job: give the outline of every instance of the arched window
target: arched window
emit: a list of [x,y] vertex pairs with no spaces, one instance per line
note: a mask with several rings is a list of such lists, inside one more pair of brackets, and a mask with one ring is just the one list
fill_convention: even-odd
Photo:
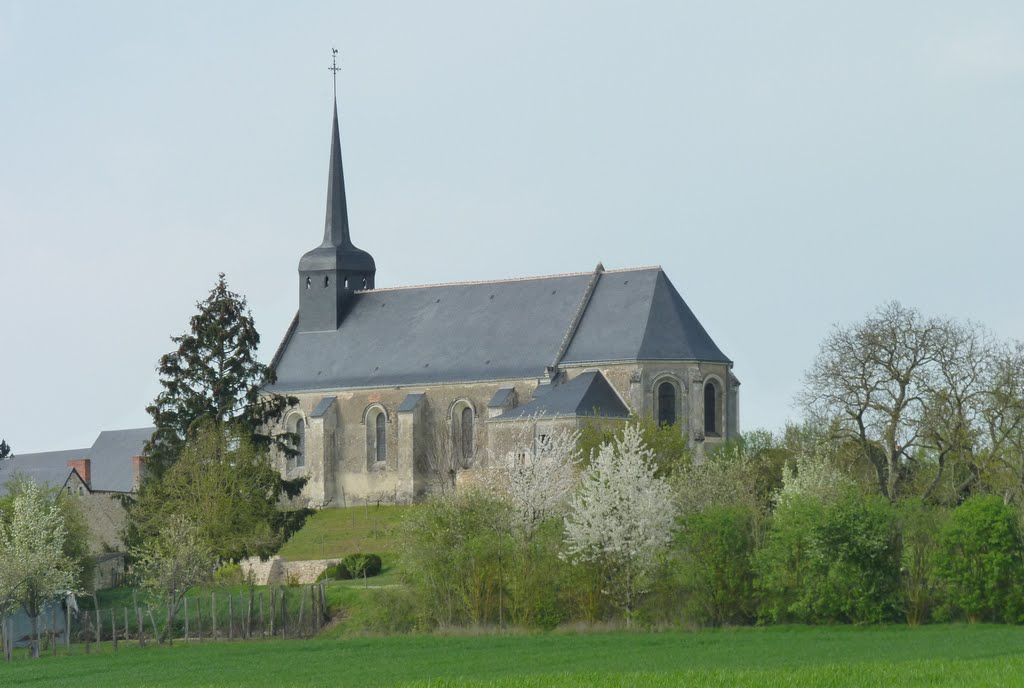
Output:
[[386,460],[386,432],[385,425],[386,421],[385,414],[382,412],[377,414],[375,421],[375,461],[382,462]]
[[461,409],[459,448],[459,456],[462,461],[462,465],[466,466],[472,461],[473,455],[473,409],[468,406]]
[[658,386],[657,397],[658,404],[657,409],[657,418],[659,426],[666,425],[675,425],[677,420],[676,409],[676,388],[671,382],[665,381]]
[[707,381],[704,387],[704,431],[706,435],[718,435],[720,432],[719,424],[718,401],[718,390],[715,381]]
[[372,404],[364,413],[364,421],[366,433],[366,461],[368,470],[380,470],[384,468],[387,457],[387,425],[388,419],[386,410],[379,404]]
[[294,459],[296,467],[303,467],[305,464],[305,425],[304,420],[300,418],[296,424],[295,431],[296,437],[295,448],[298,452]]

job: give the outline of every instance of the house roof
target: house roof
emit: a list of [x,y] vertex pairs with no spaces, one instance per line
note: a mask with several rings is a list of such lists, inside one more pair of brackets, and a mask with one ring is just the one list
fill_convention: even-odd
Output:
[[152,434],[154,427],[143,428],[107,431],[101,432],[91,447],[83,449],[65,450],[18,455],[11,459],[0,461],[0,493],[5,492],[4,484],[17,474],[22,474],[40,484],[55,486],[63,486],[72,470],[66,463],[71,459],[90,459],[91,489],[95,491],[130,492],[133,488],[132,456],[142,455],[143,444]]
[[541,377],[562,350],[567,333],[571,339],[560,362],[572,364],[656,359],[728,362],[659,267],[601,272],[591,294],[588,290],[594,272],[488,282],[448,284],[362,291],[352,295],[352,306],[336,331],[288,332],[275,358],[277,381],[268,391],[283,392]]
[[570,417],[597,416],[615,418],[624,418],[629,416],[629,410],[604,376],[598,371],[586,371],[566,383],[554,386],[547,393],[535,398],[523,405],[509,410],[494,420],[516,420],[533,416],[542,417]]

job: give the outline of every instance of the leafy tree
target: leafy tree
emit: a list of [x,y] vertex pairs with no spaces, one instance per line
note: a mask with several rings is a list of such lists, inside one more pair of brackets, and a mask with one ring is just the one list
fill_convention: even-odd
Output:
[[75,588],[77,583],[75,562],[65,554],[64,550],[67,533],[60,508],[33,482],[27,481],[13,498],[9,516],[0,520],[0,616],[5,616],[12,604],[20,604],[32,621],[33,655],[39,657],[38,615],[45,603],[62,597]]
[[157,368],[163,389],[147,408],[156,428],[145,449],[150,474],[158,478],[176,461],[197,422],[206,418],[218,426],[231,421],[259,448],[277,447],[286,453],[293,454],[292,438],[288,434],[270,435],[264,430],[289,407],[298,402],[295,398],[262,392],[264,386],[277,380],[274,371],[255,359],[260,339],[244,297],[230,291],[222,272],[207,298],[197,303],[198,312],[191,318],[189,332],[171,338],[178,348],[161,357]]
[[159,481],[152,481],[146,490],[141,491],[129,515],[130,527],[133,531],[132,542],[160,536],[166,523],[175,518],[184,518],[195,525],[199,535],[219,558],[235,560],[252,555],[266,556],[277,550],[283,538],[277,503],[281,493],[281,483],[265,449],[256,445],[244,425],[232,423],[219,425],[205,418],[193,430],[178,459]]
[[0,459],[13,458],[13,454],[10,445],[4,439],[0,439]]
[[755,548],[756,511],[749,504],[713,505],[702,511],[685,516],[681,521],[673,552],[674,581],[682,590],[687,617],[696,623],[717,625],[747,623],[755,618],[757,608],[754,585],[753,555]]
[[757,587],[761,593],[761,617],[776,622],[829,623],[834,622],[870,623],[891,620],[898,606],[899,590],[900,543],[892,509],[887,500],[879,496],[865,497],[849,486],[837,494],[819,490],[821,483],[809,481],[812,488],[806,492],[791,491],[780,501],[772,520],[764,546],[756,554]]
[[969,622],[986,621],[1019,622],[1024,614],[1024,542],[1015,510],[996,496],[980,495],[969,499],[954,510],[941,531],[936,573],[944,586],[947,615],[963,614]]
[[162,598],[168,604],[168,622],[163,631],[171,639],[177,612],[186,594],[192,587],[210,580],[215,566],[213,551],[196,522],[183,515],[171,515],[154,536],[143,541],[132,553],[135,563],[133,569],[143,586]]
[[940,534],[950,512],[947,508],[926,503],[916,498],[907,498],[897,504],[897,516],[902,543],[901,583],[904,614],[908,625],[919,625],[929,620],[941,599],[941,585],[937,570],[937,557],[940,550]]
[[605,590],[615,604],[622,608],[629,626],[639,600],[649,582],[649,575],[658,561],[658,557],[671,541],[676,509],[668,483],[655,476],[654,454],[643,442],[641,430],[635,425],[628,425],[614,443],[602,445],[585,472],[579,490],[572,500],[565,522],[568,557],[578,561],[593,562],[602,567],[608,584]]

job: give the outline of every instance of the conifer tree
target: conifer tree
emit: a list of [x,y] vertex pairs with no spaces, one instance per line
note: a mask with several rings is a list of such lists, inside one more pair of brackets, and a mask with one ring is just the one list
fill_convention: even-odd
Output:
[[0,459],[14,458],[10,446],[4,439],[0,439]]
[[257,448],[267,449],[274,445],[287,453],[295,453],[287,433],[267,434],[267,427],[298,401],[293,397],[263,393],[262,388],[276,380],[274,371],[256,359],[260,338],[244,297],[229,290],[224,273],[220,273],[216,284],[207,297],[197,303],[198,312],[191,318],[188,332],[171,338],[178,348],[161,357],[157,368],[163,389],[146,409],[157,428],[145,448],[148,474],[159,478],[176,460],[200,419],[209,419],[218,427],[229,421],[237,423]]

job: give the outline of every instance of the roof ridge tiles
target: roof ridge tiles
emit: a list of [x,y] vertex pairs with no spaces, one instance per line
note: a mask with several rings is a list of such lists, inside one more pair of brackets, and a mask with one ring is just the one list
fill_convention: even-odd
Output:
[[[542,275],[486,280],[433,283],[387,287],[378,287],[373,289],[359,290],[355,292],[360,294],[429,288],[455,286],[466,286],[490,284],[497,284],[569,277],[592,276],[594,270],[580,272],[560,273]],[[615,273],[632,272],[646,270],[661,270],[661,265],[651,265],[616,269],[603,271],[607,273]]]

